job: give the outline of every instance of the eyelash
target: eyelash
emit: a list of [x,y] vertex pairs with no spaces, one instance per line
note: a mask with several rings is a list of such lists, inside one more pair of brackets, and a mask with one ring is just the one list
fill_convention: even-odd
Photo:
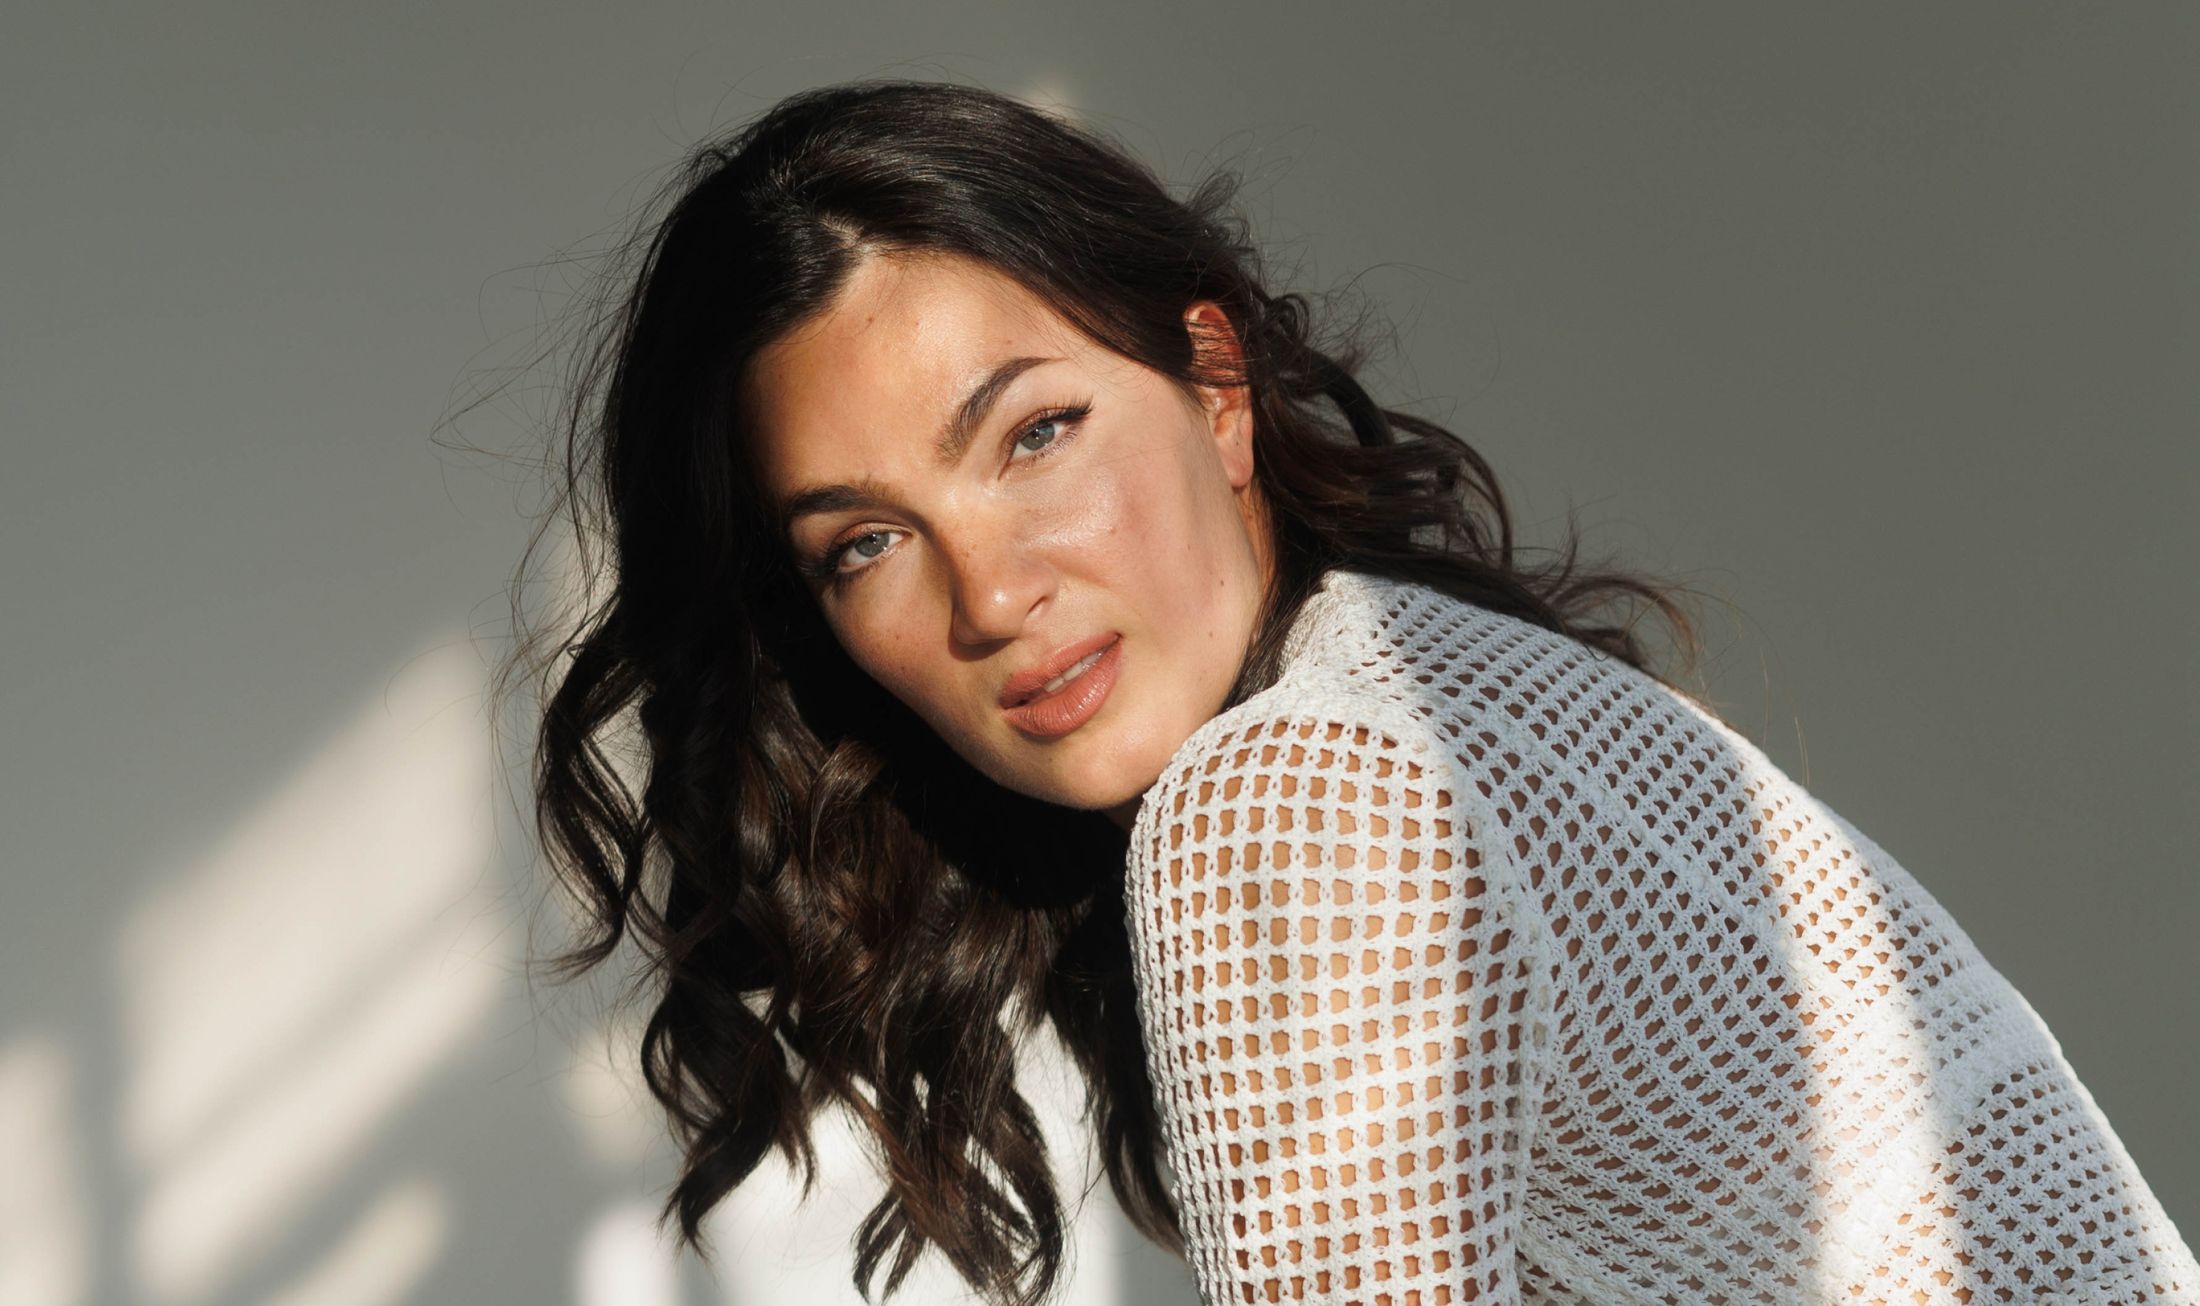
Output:
[[[1063,424],[1064,429],[1052,442],[1021,460],[1027,464],[1049,457],[1073,440],[1083,419],[1091,413],[1091,402],[1049,410],[1037,414],[1020,426],[1008,444],[1011,451],[1036,429],[1051,423]],[[881,531],[868,529],[829,547],[801,564],[801,568],[811,579],[837,586],[848,584],[865,572],[872,570],[875,562],[847,573],[839,569],[840,558],[857,543]]]

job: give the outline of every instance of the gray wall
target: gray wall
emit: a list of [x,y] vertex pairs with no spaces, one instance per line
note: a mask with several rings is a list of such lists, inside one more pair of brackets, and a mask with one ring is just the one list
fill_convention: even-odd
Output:
[[[576,273],[687,144],[805,85],[875,74],[954,77],[1058,101],[1122,137],[1176,182],[1230,161],[1294,285],[1357,288],[1399,325],[1378,389],[1468,435],[1499,469],[1531,542],[1554,544],[1572,503],[1597,547],[1715,593],[1713,692],[1782,765],[1899,856],[2042,1013],[2187,1237],[2200,1232],[2200,1146],[2182,1111],[2200,1069],[2200,1024],[2187,957],[2200,914],[2186,804],[2200,782],[2194,605],[2200,15],[2182,6],[1495,8],[1243,5],[892,9],[459,3],[430,6],[77,6],[14,14],[0,52],[0,392],[5,863],[0,981],[0,1302],[789,1301],[759,1282],[841,1274],[838,1247],[869,1194],[852,1144],[832,1153],[844,1181],[803,1211],[767,1176],[720,1220],[723,1270],[669,1266],[646,1226],[669,1160],[602,1051],[630,1033],[579,995],[528,990],[520,971],[536,893],[479,712],[531,493],[522,463],[456,453],[429,433],[540,338]],[[1081,1225],[1076,1301],[1186,1301],[1180,1275],[1138,1252],[1104,1208]],[[457,424],[462,440],[516,455],[548,400],[529,382]]]

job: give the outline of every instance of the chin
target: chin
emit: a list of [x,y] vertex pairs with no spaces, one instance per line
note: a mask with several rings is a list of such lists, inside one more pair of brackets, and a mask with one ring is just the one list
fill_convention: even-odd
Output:
[[1136,803],[1152,785],[1156,775],[1142,770],[1130,759],[1119,753],[1110,753],[1100,774],[1090,776],[1066,787],[1071,791],[1049,801],[1089,811],[1108,811]]
[[1003,787],[1047,803],[1080,810],[1099,811],[1110,809],[1134,800],[1142,794],[1149,783],[1139,783],[1122,773],[1122,758],[1102,756],[1094,765],[1033,773],[1013,767],[992,773],[992,778]]

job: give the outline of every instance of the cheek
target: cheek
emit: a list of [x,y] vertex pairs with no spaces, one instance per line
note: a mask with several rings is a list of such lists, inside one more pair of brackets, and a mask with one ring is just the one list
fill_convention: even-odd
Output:
[[1150,573],[1157,595],[1173,595],[1180,606],[1179,617],[1203,614],[1213,603],[1219,583],[1229,575],[1242,542],[1236,503],[1211,448],[1202,446],[1203,432],[1176,430],[1168,443],[1157,442],[1139,464],[1119,506],[1126,546],[1136,551],[1142,568]]
[[1086,558],[1107,563],[1111,573],[1154,571],[1182,580],[1186,566],[1199,567],[1210,552],[1211,521],[1218,506],[1228,511],[1227,496],[1217,505],[1204,481],[1219,481],[1219,471],[1200,463],[1198,448],[1184,428],[1182,415],[1170,406],[1132,418],[1132,432],[1110,436],[1107,447],[1076,466],[1076,474],[1052,478],[1042,503],[1034,503],[1034,518],[1055,544],[1075,545]]

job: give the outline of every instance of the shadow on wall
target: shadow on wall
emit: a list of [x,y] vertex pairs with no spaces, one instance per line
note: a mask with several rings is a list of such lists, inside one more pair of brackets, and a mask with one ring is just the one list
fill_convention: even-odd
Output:
[[[659,1117],[632,1069],[636,1030],[599,1022],[579,1037],[558,1037],[554,1112],[565,1120],[575,1210],[606,1193],[580,1227],[542,1229],[525,1248],[469,1246],[462,1192],[484,1187],[474,1157],[406,1169],[407,1139],[436,1135],[434,1113],[468,1097],[489,1119],[507,1111],[486,1099],[530,1089],[526,1076],[451,1074],[460,1054],[499,1034],[500,1014],[525,1009],[524,936],[499,885],[492,750],[481,712],[484,670],[466,639],[452,637],[407,662],[313,757],[209,849],[164,874],[114,922],[111,1005],[95,1029],[10,1031],[0,1049],[0,1306],[82,1306],[96,1299],[178,1306],[244,1301],[292,1306],[374,1306],[420,1299],[440,1266],[531,1253],[567,1261],[571,1300],[584,1306],[859,1300],[851,1287],[850,1236],[879,1190],[873,1168],[845,1118],[821,1122],[822,1187],[802,1206],[793,1177],[774,1162],[713,1214],[714,1277],[675,1259],[655,1227],[655,1208],[672,1175]],[[1076,1223],[1065,1306],[1126,1306],[1197,1301],[1186,1271],[1130,1231],[1100,1183]],[[1029,1071],[1069,1201],[1095,1177],[1067,1066],[1051,1043],[1033,1048]],[[972,1300],[942,1261],[928,1256],[897,1300],[917,1304]],[[83,1049],[110,1049],[111,1075]]]

